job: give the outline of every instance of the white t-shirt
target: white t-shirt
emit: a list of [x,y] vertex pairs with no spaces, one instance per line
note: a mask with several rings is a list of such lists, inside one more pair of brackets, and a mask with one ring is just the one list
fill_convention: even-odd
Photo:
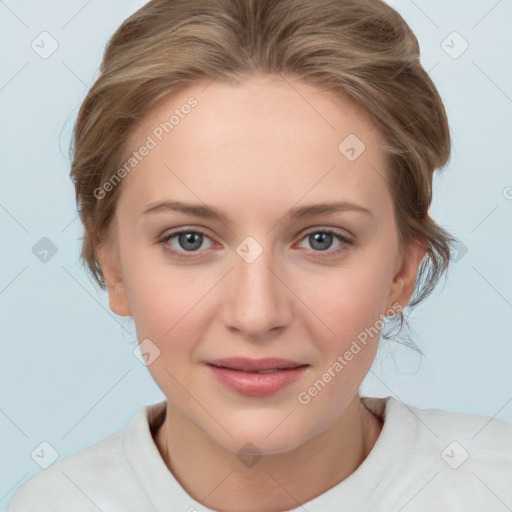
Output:
[[[383,419],[383,429],[371,452],[354,473],[324,493],[292,510],[298,512],[375,511],[398,512],[478,511],[483,512],[512,510],[512,425],[486,416],[452,412],[436,409],[421,409],[404,404],[392,397],[380,398],[362,397],[365,407]],[[9,505],[8,512],[133,512],[203,512],[212,510],[195,501],[181,486],[166,466],[153,439],[151,430],[160,424],[164,416],[166,401],[141,407],[125,428],[83,450],[57,461],[35,475],[19,489]]]

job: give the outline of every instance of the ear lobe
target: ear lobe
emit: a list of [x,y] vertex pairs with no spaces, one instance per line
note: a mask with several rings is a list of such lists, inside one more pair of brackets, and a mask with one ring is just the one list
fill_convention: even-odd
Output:
[[416,281],[417,272],[420,264],[426,252],[426,248],[417,241],[413,241],[408,244],[407,249],[402,258],[401,266],[393,279],[388,298],[389,307],[397,302],[402,306],[402,309],[406,307],[410,300],[414,292]]
[[110,309],[119,316],[131,316],[131,309],[129,303],[121,270],[120,261],[115,247],[109,241],[95,245],[95,251],[100,264],[107,288]]

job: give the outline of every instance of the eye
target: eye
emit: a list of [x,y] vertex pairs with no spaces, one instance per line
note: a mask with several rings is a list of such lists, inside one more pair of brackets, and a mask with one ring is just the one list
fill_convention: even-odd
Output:
[[[307,240],[315,252],[328,252],[329,257],[330,256],[338,254],[346,250],[354,244],[353,240],[335,231],[326,229],[327,230],[317,229],[305,234],[302,240]],[[341,244],[333,250],[329,250],[332,244],[336,240]]]
[[[203,244],[206,239],[211,241],[210,237],[200,230],[192,229],[184,229],[172,232],[166,235],[157,242],[162,244],[165,250],[174,256],[185,259],[195,257],[195,253],[200,252],[200,249],[204,249]],[[307,233],[302,237],[301,241],[307,240],[315,253],[327,253],[325,256],[331,256],[336,255],[346,250],[355,243],[353,240],[335,231],[327,229],[316,229]],[[334,240],[341,244],[333,250],[329,250]],[[174,239],[176,239],[174,243],[170,243]],[[208,248],[215,244],[211,244]]]
[[[211,240],[206,234],[198,230],[186,229],[184,230],[176,231],[164,236],[159,242],[162,244],[165,250],[181,258],[186,258],[193,257],[186,254],[187,253],[192,253],[197,252],[202,246],[205,239]],[[175,244],[170,243],[172,239],[176,239]]]

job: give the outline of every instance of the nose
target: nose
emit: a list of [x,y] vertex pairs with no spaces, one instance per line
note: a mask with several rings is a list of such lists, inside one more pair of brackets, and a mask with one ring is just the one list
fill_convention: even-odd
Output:
[[250,258],[236,254],[234,258],[234,267],[227,277],[224,290],[222,290],[222,303],[223,319],[227,328],[238,331],[243,337],[254,340],[264,340],[278,334],[290,323],[292,316],[292,305],[291,300],[293,296],[281,266],[276,261],[271,250],[264,250],[252,262]]

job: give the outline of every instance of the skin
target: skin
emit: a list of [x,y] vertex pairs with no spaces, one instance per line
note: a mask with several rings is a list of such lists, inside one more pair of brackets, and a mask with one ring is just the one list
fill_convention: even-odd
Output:
[[[119,316],[133,316],[139,341],[149,338],[161,353],[147,368],[167,398],[167,416],[154,440],[167,466],[190,495],[208,507],[222,511],[274,511],[292,509],[318,496],[353,473],[372,449],[382,428],[381,421],[362,406],[358,391],[373,362],[378,345],[377,335],[307,404],[300,403],[297,396],[311,387],[366,328],[374,325],[394,303],[405,307],[413,293],[418,265],[426,250],[417,244],[410,244],[405,252],[400,252],[391,196],[383,179],[388,171],[379,130],[364,111],[346,99],[299,80],[253,75],[241,84],[199,83],[165,99],[140,122],[130,139],[130,150],[137,150],[155,128],[193,95],[199,103],[123,180],[109,243],[96,247],[108,288],[110,307]],[[222,386],[202,363],[211,359],[236,356],[286,358],[310,365],[297,382],[269,397],[244,397]],[[207,204],[219,208],[230,218],[226,223],[170,211],[142,214],[151,202],[165,199]],[[286,216],[291,207],[342,200],[370,208],[372,216],[351,210],[296,219]],[[311,235],[329,228],[356,241],[336,256],[333,252],[344,244],[334,237],[322,252]],[[182,227],[205,232],[202,245],[196,250],[177,236],[162,244],[159,239]],[[337,147],[352,132],[367,146],[355,161],[349,161]],[[264,251],[250,264],[235,251],[247,236],[253,237]],[[248,441],[255,445],[263,457],[251,468],[243,464],[236,454]],[[181,259],[163,250],[165,245],[193,258]]]

